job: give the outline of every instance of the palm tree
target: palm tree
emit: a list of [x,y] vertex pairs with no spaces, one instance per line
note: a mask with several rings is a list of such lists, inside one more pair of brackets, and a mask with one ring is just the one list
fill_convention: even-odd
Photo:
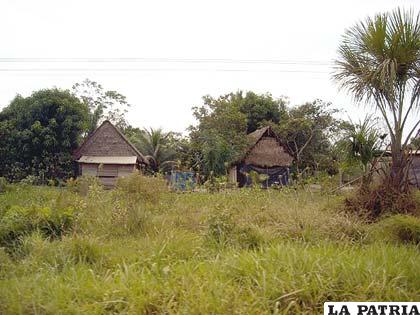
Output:
[[406,171],[408,163],[407,151],[408,141],[420,123],[417,117],[412,128],[406,131],[407,121],[415,109],[419,107],[420,87],[420,14],[415,15],[412,11],[403,11],[398,9],[390,13],[379,14],[372,18],[368,18],[346,31],[339,47],[339,58],[336,62],[336,71],[333,78],[340,83],[340,87],[350,92],[356,101],[374,104],[381,114],[387,126],[391,140],[391,150],[392,160],[390,178],[391,188],[402,193],[408,189]]
[[174,148],[172,148],[170,141],[172,137],[172,132],[165,132],[160,128],[156,129],[150,128],[150,130],[145,129],[138,133],[138,138],[135,142],[139,148],[140,151],[144,154],[146,159],[148,159],[150,167],[153,172],[164,172],[170,170],[172,166],[176,163],[174,160],[176,156],[176,152]]
[[343,138],[336,143],[337,148],[345,155],[343,160],[352,164],[355,162],[362,166],[363,171],[362,184],[362,188],[366,188],[371,181],[372,177],[372,168],[375,164],[375,160],[380,157],[382,152],[381,148],[383,141],[387,135],[386,134],[382,135],[375,127],[376,121],[370,116],[366,116],[363,121],[359,121],[359,123],[351,123],[343,136]]

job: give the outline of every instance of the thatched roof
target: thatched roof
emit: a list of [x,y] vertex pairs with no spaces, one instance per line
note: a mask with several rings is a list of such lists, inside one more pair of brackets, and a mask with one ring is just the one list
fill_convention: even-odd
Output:
[[286,147],[272,130],[270,126],[267,126],[259,129],[247,135],[248,146],[242,157],[233,164],[238,164],[243,162],[246,164],[251,164],[262,167],[288,166],[292,164],[293,159],[292,155],[288,151]]
[[106,120],[91,134],[73,154],[74,159],[77,160],[82,156],[99,157],[103,157],[110,156],[114,157],[118,156],[123,157],[137,156],[138,162],[148,164],[147,161],[139,150],[124,136],[120,130],[113,125],[110,121]]

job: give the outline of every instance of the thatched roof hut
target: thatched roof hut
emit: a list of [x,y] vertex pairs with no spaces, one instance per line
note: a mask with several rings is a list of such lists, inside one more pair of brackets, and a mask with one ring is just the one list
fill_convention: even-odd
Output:
[[240,186],[251,185],[251,180],[249,173],[253,171],[261,175],[265,175],[266,179],[262,184],[265,186],[269,186],[273,184],[286,185],[288,181],[289,168],[293,161],[292,155],[288,152],[287,148],[274,132],[270,126],[266,126],[247,135],[248,144],[247,148],[241,158],[234,162],[231,167],[229,173],[229,178],[231,182],[237,182]]
[[74,159],[78,164],[78,173],[81,175],[97,176],[105,186],[115,186],[116,178],[126,176],[136,170],[149,163],[136,147],[130,143],[128,139],[123,135],[121,131],[117,128],[109,121],[104,121],[82,144],[73,154]]

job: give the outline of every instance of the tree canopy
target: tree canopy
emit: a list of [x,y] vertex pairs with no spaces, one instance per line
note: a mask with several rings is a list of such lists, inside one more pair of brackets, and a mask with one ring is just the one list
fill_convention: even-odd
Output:
[[130,105],[127,101],[125,96],[115,91],[109,90],[105,90],[102,85],[94,81],[86,79],[83,82],[74,84],[72,88],[73,94],[83,102],[87,107],[89,111],[88,114],[88,134],[92,133],[104,120],[109,120],[121,130],[125,129],[128,125],[125,116]]
[[57,178],[65,178],[72,175],[72,152],[79,144],[82,133],[87,129],[87,118],[88,112],[86,106],[67,90],[51,89],[36,91],[29,97],[16,96],[12,102],[0,112],[0,154],[1,158],[0,163],[0,176],[5,176],[12,180],[17,180],[30,175],[38,176],[42,179]]

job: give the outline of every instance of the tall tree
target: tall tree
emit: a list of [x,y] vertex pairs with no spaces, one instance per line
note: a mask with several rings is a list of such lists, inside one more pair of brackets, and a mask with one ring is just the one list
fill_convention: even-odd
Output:
[[86,79],[83,82],[74,84],[72,88],[74,95],[80,99],[89,109],[89,121],[88,134],[92,133],[103,120],[110,120],[115,125],[122,130],[128,126],[125,116],[130,105],[127,101],[125,96],[115,91],[109,90],[105,90],[102,85],[94,81]]
[[269,123],[277,124],[285,114],[286,102],[284,99],[275,99],[269,94],[257,94],[251,91],[247,92],[238,91],[238,92],[226,94],[216,98],[208,96],[203,97],[204,105],[192,108],[194,116],[198,122],[198,126],[190,127],[191,149],[194,159],[193,165],[198,169],[206,174],[212,172],[216,175],[220,175],[226,173],[226,166],[240,155],[246,145],[246,134],[254,131],[258,128]]
[[346,31],[339,49],[339,58],[336,62],[336,72],[334,76],[341,86],[349,91],[357,102],[365,102],[369,104],[374,104],[381,114],[390,134],[391,142],[392,161],[389,184],[392,189],[399,192],[404,192],[408,189],[407,172],[408,157],[407,151],[410,138],[420,124],[420,119],[417,118],[412,128],[406,131],[407,121],[415,109],[419,107],[420,89],[420,14],[415,15],[412,11],[403,11],[398,9],[390,13],[379,14],[372,18],[368,18]]
[[17,96],[0,114],[0,141],[1,147],[0,176],[5,176],[12,180],[18,180],[29,175],[38,176],[42,179],[57,178],[65,178],[72,175],[72,152],[79,144],[82,133],[86,130],[87,114],[86,106],[69,92],[57,89],[39,90],[28,97]]
[[317,100],[287,109],[287,113],[281,122],[273,127],[283,140],[294,157],[296,169],[298,173],[304,168],[317,169],[319,164],[330,154],[331,143],[330,139],[338,126],[338,121],[334,117],[335,109],[330,109],[331,104],[318,100]]

